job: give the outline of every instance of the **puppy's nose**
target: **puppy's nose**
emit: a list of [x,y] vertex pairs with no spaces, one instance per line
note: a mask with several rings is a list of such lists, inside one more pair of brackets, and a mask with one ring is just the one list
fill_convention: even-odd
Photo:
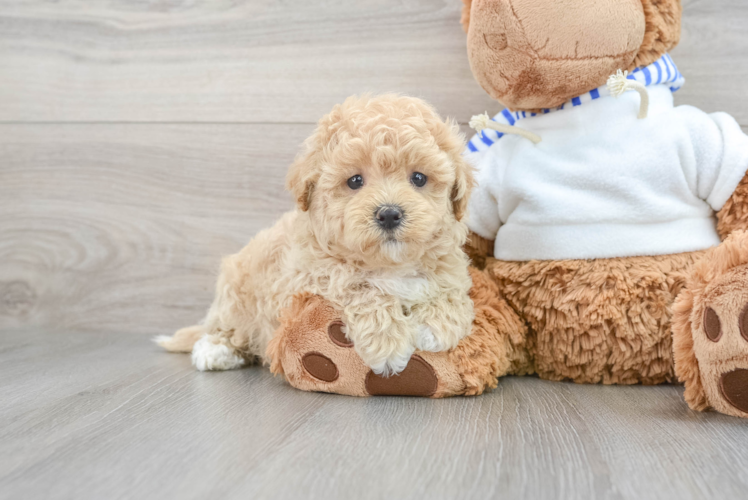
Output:
[[400,207],[392,205],[384,205],[377,208],[375,215],[378,223],[384,230],[393,230],[399,226],[402,220],[404,214],[402,209]]

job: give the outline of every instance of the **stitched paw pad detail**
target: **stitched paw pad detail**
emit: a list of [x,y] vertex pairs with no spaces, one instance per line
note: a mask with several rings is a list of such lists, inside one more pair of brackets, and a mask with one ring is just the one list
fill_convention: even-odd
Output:
[[318,353],[314,352],[305,354],[302,358],[302,364],[304,368],[310,375],[319,380],[325,382],[333,382],[337,380],[339,376],[339,372],[334,362],[330,358]]
[[268,348],[268,357],[274,373],[283,373],[290,384],[300,390],[335,393],[356,396],[385,395],[439,397],[456,393],[463,388],[462,381],[445,353],[422,352],[411,357],[399,375],[387,377],[378,375],[363,362],[346,334],[346,328],[337,311],[328,303],[316,295],[298,296],[293,306],[281,320],[283,324]]
[[737,409],[748,414],[748,369],[737,369],[723,374],[720,378],[720,391],[727,402]]
[[722,335],[721,322],[716,312],[710,307],[705,309],[704,319],[704,323],[703,327],[708,339],[713,342],[718,342]]
[[[352,350],[353,344],[346,336],[346,327],[341,321],[335,320],[326,327],[328,341],[334,346],[332,351],[325,349],[328,354],[339,359],[341,366],[352,369],[348,371],[347,377],[363,377],[363,386],[367,395],[394,396],[411,396],[430,397],[434,395],[438,387],[438,378],[433,367],[420,356],[414,354],[400,374],[387,377],[380,375],[369,369],[361,370],[361,362],[354,359],[358,355]],[[318,381],[329,384],[337,381],[341,375],[337,364],[329,357],[318,352],[311,352],[301,355],[302,366],[306,373]],[[347,385],[360,386],[355,380],[349,380]],[[324,336],[319,335],[319,341],[325,341]]]
[[438,388],[438,379],[433,367],[418,355],[413,355],[406,367],[400,374],[387,377],[380,376],[371,371],[366,376],[365,386],[369,395],[390,395],[432,397]]
[[699,364],[704,390],[711,406],[721,412],[736,416],[748,417],[748,302],[746,302],[746,293],[737,277],[728,275],[725,280],[719,280],[707,294],[707,306],[704,310],[701,328],[703,340],[695,339],[695,349]]

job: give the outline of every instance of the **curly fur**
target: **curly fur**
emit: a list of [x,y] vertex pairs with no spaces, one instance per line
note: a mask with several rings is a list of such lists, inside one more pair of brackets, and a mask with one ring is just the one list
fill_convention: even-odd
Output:
[[[431,107],[419,99],[393,95],[351,97],[322,119],[288,173],[288,187],[297,200],[298,210],[287,214],[273,227],[259,233],[241,252],[224,259],[216,288],[216,297],[201,328],[212,343],[227,346],[248,358],[262,357],[278,323],[279,310],[290,305],[293,294],[303,290],[326,298],[342,311],[359,356],[377,372],[394,373],[403,370],[416,346],[439,350],[450,349],[469,332],[473,316],[467,258],[461,248],[468,232],[462,220],[473,181],[472,170],[462,158],[463,141],[456,123],[442,121]],[[376,221],[377,206],[394,203],[404,210],[403,222],[392,234],[382,230]],[[417,188],[409,180],[415,170],[428,176],[427,185]],[[194,337],[195,328],[190,330],[188,340],[169,339],[159,342],[165,347],[186,344]],[[353,191],[346,183],[353,175],[363,175],[364,187]]]

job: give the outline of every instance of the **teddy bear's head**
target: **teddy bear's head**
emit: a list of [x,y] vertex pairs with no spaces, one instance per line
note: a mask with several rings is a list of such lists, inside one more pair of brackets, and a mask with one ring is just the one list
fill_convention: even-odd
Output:
[[559,106],[570,99],[605,84],[608,77],[619,69],[629,69],[650,64],[679,43],[682,7],[680,0],[464,0],[462,23],[467,35],[468,56],[473,74],[482,87],[493,97],[512,110],[535,110]]

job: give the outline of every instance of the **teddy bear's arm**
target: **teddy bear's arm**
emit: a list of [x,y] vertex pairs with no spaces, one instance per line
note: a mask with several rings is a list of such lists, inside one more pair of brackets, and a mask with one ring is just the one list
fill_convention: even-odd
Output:
[[717,228],[721,239],[723,240],[733,232],[737,230],[748,230],[748,171],[742,179],[733,193],[728,200],[717,214],[718,225]]
[[471,261],[471,265],[479,269],[485,269],[486,257],[492,257],[493,255],[494,241],[482,237],[474,232],[470,231],[466,242],[463,249]]

